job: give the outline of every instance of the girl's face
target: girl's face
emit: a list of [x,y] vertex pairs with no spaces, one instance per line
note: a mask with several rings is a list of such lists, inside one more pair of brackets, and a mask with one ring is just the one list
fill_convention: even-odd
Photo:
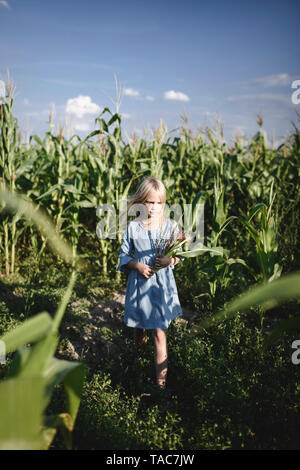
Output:
[[144,203],[147,209],[148,214],[148,218],[152,219],[156,219],[161,213],[164,205],[159,195],[156,191],[152,190],[153,191],[150,191],[146,199],[145,203]]

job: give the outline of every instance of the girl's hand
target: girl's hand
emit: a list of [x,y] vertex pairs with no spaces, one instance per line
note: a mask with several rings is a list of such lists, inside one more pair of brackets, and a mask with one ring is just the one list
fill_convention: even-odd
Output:
[[147,278],[149,278],[154,274],[153,267],[139,262],[137,265],[137,269],[140,274]]
[[156,259],[155,264],[155,268],[158,269],[164,268],[170,265],[171,263],[171,258],[170,258],[166,256],[161,257],[157,256]]

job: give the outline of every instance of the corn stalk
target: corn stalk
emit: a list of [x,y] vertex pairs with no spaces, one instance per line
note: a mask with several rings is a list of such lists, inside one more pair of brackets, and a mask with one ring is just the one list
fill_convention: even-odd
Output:
[[[14,194],[20,191],[19,181],[24,174],[30,172],[33,166],[34,158],[28,159],[24,158],[24,153],[20,142],[21,138],[18,132],[18,124],[12,113],[13,102],[12,87],[8,80],[6,88],[7,90],[7,96],[0,106],[0,189],[4,190],[7,188]],[[4,254],[6,276],[15,272],[15,268],[16,251],[17,241],[25,228],[17,224],[20,219],[18,211],[12,216],[4,210],[4,204],[0,204],[0,220],[3,233],[2,241],[0,249]]]

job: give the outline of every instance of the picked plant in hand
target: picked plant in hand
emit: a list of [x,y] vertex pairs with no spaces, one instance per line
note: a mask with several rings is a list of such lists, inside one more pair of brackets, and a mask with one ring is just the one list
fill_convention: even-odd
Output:
[[[190,240],[187,238],[183,230],[179,230],[179,231],[174,228],[171,235],[168,239],[162,238],[159,239],[156,245],[157,249],[157,258],[159,258],[160,263],[159,263],[161,267],[166,267],[170,264],[169,260],[173,257],[178,256],[182,253],[182,245]],[[153,269],[156,273],[160,268],[153,267]]]
[[[172,232],[170,237],[167,239],[163,238],[159,238],[156,244],[157,252],[157,256],[155,264],[152,271],[157,272],[160,268],[166,267],[170,264],[166,258],[178,257],[180,258],[191,257],[195,257],[200,255],[208,251],[215,255],[223,255],[223,247],[216,247],[210,248],[203,245],[200,241],[194,245],[193,249],[185,251],[182,250],[183,245],[192,241],[191,237],[187,236],[184,230],[178,230],[178,227],[175,227]],[[156,268],[157,264],[161,265]],[[156,262],[159,258],[159,263]]]

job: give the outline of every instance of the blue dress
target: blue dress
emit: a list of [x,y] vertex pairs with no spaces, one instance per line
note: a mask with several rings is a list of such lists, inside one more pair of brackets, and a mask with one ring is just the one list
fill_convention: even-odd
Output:
[[[175,279],[173,273],[174,266],[170,266],[161,269],[149,278],[144,277],[135,269],[130,269],[125,265],[132,259],[154,267],[157,250],[155,243],[162,237],[165,239],[169,238],[175,227],[175,234],[178,230],[177,223],[167,218],[163,225],[161,233],[159,229],[145,229],[138,220],[133,220],[128,224],[122,239],[119,255],[119,264],[116,270],[124,272],[128,274],[128,278],[125,299],[125,310],[124,321],[127,326],[131,327],[149,329],[167,329],[173,319],[183,314],[178,296]],[[134,254],[132,257],[132,250],[134,250]],[[182,257],[180,261],[185,260]]]

